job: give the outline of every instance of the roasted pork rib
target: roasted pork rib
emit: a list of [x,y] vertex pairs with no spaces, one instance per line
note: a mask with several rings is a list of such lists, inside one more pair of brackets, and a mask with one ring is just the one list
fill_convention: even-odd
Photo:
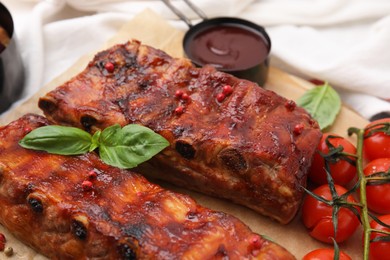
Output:
[[156,176],[181,186],[215,196],[222,197],[247,206],[282,223],[288,223],[297,212],[303,193],[301,186],[306,185],[306,173],[313,153],[321,135],[318,125],[302,108],[296,107],[295,103],[262,88],[256,84],[218,71],[211,67],[195,68],[188,59],[175,59],[161,51],[141,44],[137,41],[132,41],[122,45],[118,45],[97,54],[84,71],[72,79],[40,99],[39,105],[49,120],[58,124],[77,126],[93,132],[116,123],[123,125],[137,123],[148,127],[162,135],[172,143],[170,147],[149,162],[156,168],[162,170]]
[[[63,156],[25,149],[18,145],[18,141],[31,130],[47,124],[47,120],[40,116],[29,114],[0,129],[0,222],[20,239],[52,259],[227,259],[295,259],[292,255],[280,246],[250,231],[248,227],[237,219],[227,214],[210,210],[198,205],[190,197],[169,191],[149,182],[139,174],[105,165],[93,152],[82,156]],[[83,189],[82,184],[88,178],[94,185],[88,189]]]

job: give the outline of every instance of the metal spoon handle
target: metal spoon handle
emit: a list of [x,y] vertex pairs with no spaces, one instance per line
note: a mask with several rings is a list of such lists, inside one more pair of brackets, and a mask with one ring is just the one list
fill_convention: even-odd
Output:
[[[172,4],[170,0],[162,0],[167,7],[174,13],[183,21],[190,27],[192,27],[193,26],[190,19],[185,15],[178,9],[174,6]],[[194,5],[191,1],[187,0],[183,0],[197,15],[204,20],[207,20],[207,16],[204,13],[204,12]]]
[[196,6],[189,0],[184,0],[184,1],[197,15],[204,20],[207,20],[208,19],[204,12]]

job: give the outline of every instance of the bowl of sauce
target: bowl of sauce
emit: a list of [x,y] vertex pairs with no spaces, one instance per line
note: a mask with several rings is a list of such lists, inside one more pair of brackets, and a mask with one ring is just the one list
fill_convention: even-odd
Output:
[[14,25],[12,17],[7,8],[0,2],[0,113],[4,111],[15,101],[21,96],[23,90],[24,78],[24,70],[20,53],[17,45],[16,38],[14,34]]
[[211,65],[221,71],[226,72],[240,78],[251,80],[263,86],[267,79],[269,63],[269,55],[271,48],[271,40],[263,27],[249,21],[237,18],[229,17],[216,17],[218,18],[208,19],[193,26],[192,25],[183,38],[183,46],[186,56],[197,66]]

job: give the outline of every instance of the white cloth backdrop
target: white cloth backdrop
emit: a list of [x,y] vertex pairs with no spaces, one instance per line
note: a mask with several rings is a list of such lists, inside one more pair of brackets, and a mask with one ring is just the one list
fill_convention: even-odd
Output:
[[[367,119],[380,112],[390,112],[390,103],[384,99],[390,99],[390,0],[384,0],[199,0],[192,1],[210,17],[219,16],[235,16],[247,19],[264,26],[272,39],[271,64],[299,76],[309,79],[315,78],[326,80],[336,87],[346,104],[352,107]],[[23,56],[27,69],[26,98],[34,93],[42,86],[71,66],[82,55],[95,50],[114,34],[127,21],[146,8],[152,9],[167,19],[176,27],[185,30],[186,26],[160,1],[152,0],[7,0],[3,2],[10,10],[14,17],[17,35],[23,48]],[[173,4],[197,22],[199,18],[180,0],[172,0]]]

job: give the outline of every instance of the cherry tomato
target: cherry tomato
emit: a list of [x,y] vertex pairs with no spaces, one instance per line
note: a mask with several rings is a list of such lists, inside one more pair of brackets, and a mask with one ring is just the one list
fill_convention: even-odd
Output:
[[[329,148],[326,142],[326,138],[335,148],[342,146],[345,153],[356,154],[356,149],[354,145],[344,138],[335,134],[328,134],[323,135],[317,148],[317,150],[313,158],[313,160],[308,176],[311,181],[319,185],[326,184],[327,182],[327,178],[325,168],[324,158],[320,155],[320,151],[323,154],[329,154]],[[333,179],[335,183],[344,186],[348,184],[356,175],[356,167],[342,157],[337,157],[335,161],[330,161],[330,172]],[[347,157],[354,162],[355,159],[351,157]],[[331,137],[335,136],[336,138]]]
[[[383,214],[390,214],[390,182],[384,183],[379,183],[374,185],[374,183],[370,185],[369,181],[366,189],[367,205],[369,209],[378,213]],[[390,169],[390,158],[381,158],[372,161],[364,167],[364,172],[365,176],[368,176],[378,172],[388,172]]]
[[[307,195],[303,201],[302,212],[302,217],[304,225],[309,229],[309,234],[316,239],[324,242],[333,244],[333,240],[330,238],[334,237],[334,230],[332,218],[332,207],[324,203],[309,195]],[[356,230],[360,223],[358,219],[350,209],[341,207],[338,213],[338,227],[335,242],[342,242],[349,238]],[[328,185],[322,185],[311,192],[331,201],[332,196]],[[348,191],[341,186],[335,184],[335,188],[338,195],[342,195]],[[351,195],[347,197],[347,202],[356,202]]]
[[[328,248],[320,248],[322,249],[317,249],[310,252],[303,257],[302,260],[333,260],[334,258],[334,249]],[[339,251],[339,260],[352,260],[350,256],[345,253],[341,251]]]
[[385,127],[387,132],[382,131],[369,134],[370,130],[369,128],[372,127],[371,129],[377,130],[385,126],[381,126],[373,127],[374,125],[382,123],[390,123],[390,118],[383,118],[385,119],[380,119],[372,122],[366,126],[365,137],[363,145],[365,158],[369,161],[379,158],[390,158],[390,125]]
[[[372,260],[384,260],[389,259],[390,253],[390,242],[381,241],[377,241],[375,242],[371,242],[370,245],[370,255],[369,259]],[[370,223],[371,228],[379,230],[383,230],[389,232],[390,232],[390,228],[385,227],[376,222],[376,221],[372,220]],[[386,224],[390,225],[390,215],[384,215],[377,218]],[[370,241],[371,240],[377,237],[384,236],[386,235],[375,232],[372,232],[370,237]]]

